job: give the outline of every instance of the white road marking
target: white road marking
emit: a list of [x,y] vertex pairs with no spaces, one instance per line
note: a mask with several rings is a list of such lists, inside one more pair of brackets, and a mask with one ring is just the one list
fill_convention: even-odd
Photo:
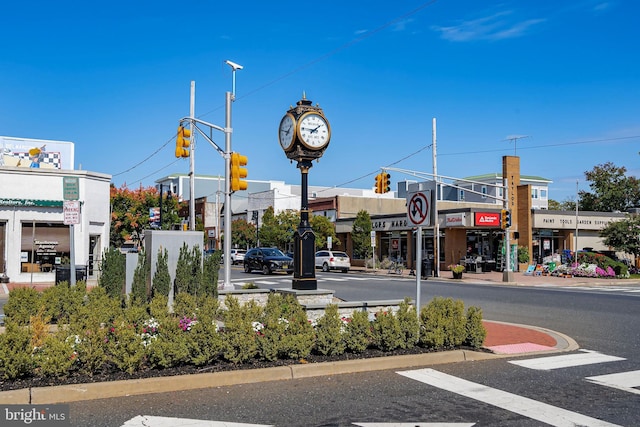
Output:
[[496,389],[439,372],[430,368],[397,372],[401,375],[447,391],[455,393],[536,420],[546,423],[553,426],[564,427],[586,426],[595,427],[617,425],[600,420],[511,393]]
[[603,375],[597,376],[587,377],[586,380],[593,383],[622,390],[631,393],[640,394],[640,370],[635,371],[623,372],[620,373]]
[[580,353],[556,356],[543,357],[531,359],[510,361],[510,363],[531,369],[540,370],[549,370],[593,364],[627,360],[624,358],[606,355],[595,351],[583,350]]
[[392,423],[353,423],[353,425],[361,427],[473,427],[476,423],[422,423],[418,422],[414,423]]
[[129,420],[120,427],[273,427],[272,425],[252,424],[215,421],[178,418],[142,415],[141,416],[137,416]]

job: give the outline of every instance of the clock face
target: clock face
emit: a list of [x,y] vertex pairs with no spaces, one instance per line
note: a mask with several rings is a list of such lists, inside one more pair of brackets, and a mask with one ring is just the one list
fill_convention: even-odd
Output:
[[288,112],[282,119],[279,128],[279,140],[282,148],[286,150],[290,148],[293,142],[295,133],[295,122],[293,116]]
[[331,134],[330,128],[328,123],[324,117],[314,112],[307,112],[302,115],[299,121],[298,130],[298,134],[301,142],[307,147],[311,149],[318,149],[325,148],[329,142]]

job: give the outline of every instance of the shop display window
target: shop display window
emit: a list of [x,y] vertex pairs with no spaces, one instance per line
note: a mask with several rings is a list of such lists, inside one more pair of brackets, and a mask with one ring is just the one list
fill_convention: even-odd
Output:
[[68,264],[68,260],[70,255],[70,236],[68,225],[46,222],[41,223],[23,223],[22,225],[20,261],[21,265],[20,271],[24,273],[46,273],[54,271],[57,265]]

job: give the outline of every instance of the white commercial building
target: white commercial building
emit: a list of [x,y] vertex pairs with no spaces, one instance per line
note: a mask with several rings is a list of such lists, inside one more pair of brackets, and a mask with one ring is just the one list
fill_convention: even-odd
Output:
[[[63,271],[62,265],[69,264],[72,258],[71,247],[76,267],[81,266],[89,279],[97,273],[99,260],[103,252],[109,245],[110,219],[110,175],[73,169],[73,143],[36,140],[21,140],[17,138],[0,137],[0,144],[3,148],[3,163],[0,168],[0,279],[17,283],[52,283],[56,277],[56,270]],[[73,246],[70,241],[72,232],[69,223],[73,223]],[[44,167],[45,159],[55,159],[50,162]],[[24,153],[32,154],[30,160],[26,157]],[[48,150],[62,148],[54,153]],[[65,209],[65,200],[69,201]]]

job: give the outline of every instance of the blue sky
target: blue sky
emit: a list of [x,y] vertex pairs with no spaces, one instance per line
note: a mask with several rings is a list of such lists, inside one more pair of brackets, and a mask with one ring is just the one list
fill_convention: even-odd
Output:
[[[502,155],[520,155],[522,174],[551,178],[550,198],[560,201],[575,197],[576,184],[588,190],[583,173],[607,161],[627,168],[628,175],[640,176],[640,27],[637,22],[640,5],[633,1],[611,0],[537,1],[403,1],[247,2],[114,0],[110,2],[24,1],[4,4],[0,40],[0,135],[75,142],[77,168],[112,174],[115,185],[147,186],[163,175],[189,171],[189,159],[174,159],[174,138],[179,118],[189,115],[190,81],[196,81],[196,117],[223,127],[225,92],[231,90],[231,69],[223,62],[228,59],[244,66],[236,75],[236,100],[233,104],[233,150],[249,156],[249,178],[300,184],[300,171],[286,158],[278,143],[277,129],[283,113],[306,93],[307,98],[320,105],[332,125],[332,141],[323,158],[312,167],[308,180],[312,186],[371,188],[381,166],[432,173],[432,117],[437,119],[437,164],[439,175],[461,177],[501,171]],[[196,174],[224,174],[223,158],[201,138],[197,139]],[[414,178],[391,171],[392,182]],[[217,132],[213,138],[224,147],[224,134]]]

